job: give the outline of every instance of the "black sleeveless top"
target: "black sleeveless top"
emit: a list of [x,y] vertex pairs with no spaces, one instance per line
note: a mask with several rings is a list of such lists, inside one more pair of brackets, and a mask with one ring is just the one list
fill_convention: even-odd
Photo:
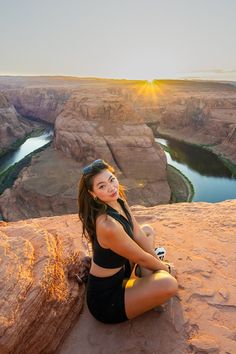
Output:
[[[93,259],[94,263],[101,267],[108,268],[117,268],[123,266],[126,262],[126,258],[119,255],[108,248],[103,248],[99,243],[97,239],[96,234],[94,238],[93,255]],[[133,239],[133,225],[131,217],[128,211],[125,206],[124,201],[118,197],[118,201],[124,211],[127,218],[120,214],[114,209],[107,204],[107,209],[106,214],[112,217],[120,223],[123,227],[126,233]]]

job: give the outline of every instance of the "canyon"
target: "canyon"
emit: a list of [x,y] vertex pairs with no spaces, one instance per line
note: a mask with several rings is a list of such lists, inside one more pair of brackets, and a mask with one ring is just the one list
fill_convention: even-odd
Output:
[[[0,222],[1,295],[0,318],[0,352],[4,354],[33,354],[46,353],[71,354],[78,353],[78,348],[83,353],[113,352],[126,353],[172,353],[177,354],[232,353],[236,352],[235,311],[235,257],[236,201],[232,200],[219,203],[183,203],[169,204],[171,193],[167,180],[166,159],[164,152],[153,138],[157,132],[206,147],[236,164],[236,88],[228,83],[167,80],[154,82],[56,77],[0,77],[0,116],[2,124],[0,128],[1,146],[6,152],[13,143],[22,139],[34,129],[37,122],[44,121],[54,125],[54,137],[51,145],[33,156],[30,166],[23,168],[13,186],[5,190],[0,197],[0,209],[5,220]],[[179,287],[178,294],[167,304],[164,312],[151,311],[131,321],[112,326],[97,322],[88,311],[85,300],[86,285],[77,282],[76,273],[82,277],[86,275],[91,254],[91,248],[81,234],[82,227],[77,214],[77,186],[83,165],[102,157],[113,165],[122,184],[126,185],[129,204],[138,222],[151,224],[155,231],[155,244],[167,248],[167,259],[176,264]]]
[[7,98],[0,92],[0,156],[3,155],[11,149],[12,149],[13,144],[23,138],[28,134],[35,128],[34,124],[26,120],[18,113],[13,104],[10,104]]
[[35,155],[30,166],[22,170],[11,189],[7,189],[0,197],[0,209],[5,220],[18,220],[49,215],[60,215],[77,211],[76,190],[82,167],[94,159],[102,157],[114,166],[121,183],[127,187],[127,194],[130,204],[139,204],[149,206],[169,203],[171,196],[171,191],[167,181],[166,160],[164,152],[154,140],[154,136],[157,132],[196,144],[203,145],[235,164],[236,160],[235,144],[236,140],[236,87],[227,83],[168,80],[154,81],[154,82],[84,78],[51,77],[0,77],[0,90],[15,110],[29,119],[42,120],[54,125],[54,139],[50,148]]

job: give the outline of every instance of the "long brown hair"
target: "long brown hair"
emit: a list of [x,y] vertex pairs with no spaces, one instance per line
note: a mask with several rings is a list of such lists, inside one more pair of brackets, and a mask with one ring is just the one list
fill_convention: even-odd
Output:
[[[94,177],[103,170],[106,169],[115,174],[114,168],[104,161],[102,159],[102,164],[96,165],[90,164],[91,168],[87,174],[83,173],[81,177],[79,182],[78,195],[79,217],[82,223],[82,236],[84,236],[90,241],[93,247],[94,236],[96,233],[96,218],[98,215],[105,214],[107,209],[107,204],[102,201],[98,199],[94,199],[89,192],[93,190],[93,183]],[[119,194],[122,199],[126,200],[126,198],[123,186],[119,184]]]

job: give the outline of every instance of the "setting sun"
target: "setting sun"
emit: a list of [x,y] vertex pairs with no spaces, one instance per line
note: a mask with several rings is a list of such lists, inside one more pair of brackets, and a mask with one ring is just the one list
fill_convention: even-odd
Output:
[[139,85],[137,94],[141,96],[143,96],[150,100],[154,101],[158,99],[158,96],[163,94],[162,90],[158,81],[153,79],[149,79],[149,80],[144,81],[141,83]]

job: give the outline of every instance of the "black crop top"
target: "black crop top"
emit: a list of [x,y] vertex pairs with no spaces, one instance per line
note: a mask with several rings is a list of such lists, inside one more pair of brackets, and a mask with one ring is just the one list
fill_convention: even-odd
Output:
[[[107,268],[117,268],[123,266],[127,259],[114,252],[108,248],[103,248],[99,243],[95,234],[94,240],[93,255],[93,259],[94,263],[102,267]],[[106,214],[112,217],[120,223],[123,227],[126,233],[133,239],[133,225],[131,217],[127,209],[126,208],[122,199],[118,198],[118,201],[127,216],[127,220],[123,215],[120,214],[114,209],[107,204],[107,209]]]

